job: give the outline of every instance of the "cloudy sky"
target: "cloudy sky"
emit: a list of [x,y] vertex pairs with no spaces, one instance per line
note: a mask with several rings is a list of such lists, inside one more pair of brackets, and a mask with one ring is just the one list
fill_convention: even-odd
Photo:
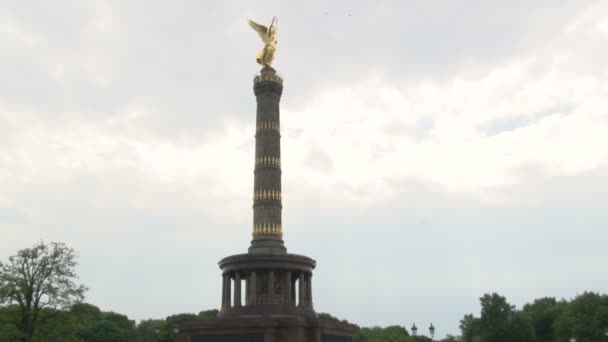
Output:
[[439,336],[458,332],[458,321],[465,313],[479,313],[478,297],[487,292],[498,292],[517,306],[542,296],[570,298],[586,290],[608,293],[608,229],[608,4],[604,1],[334,1],[266,2],[146,1],[2,1],[0,17],[0,253],[2,259],[39,241],[63,241],[80,252],[80,280],[90,288],[86,300],[105,310],[118,311],[138,320],[219,307],[222,280],[216,263],[224,256],[247,251],[252,225],[255,100],[251,80],[259,68],[254,57],[263,45],[245,21],[249,18],[268,23],[274,14],[279,18],[279,45],[275,67],[285,78],[282,108],[284,235],[289,251],[314,257],[318,263],[314,278],[315,308],[363,325],[436,325]]

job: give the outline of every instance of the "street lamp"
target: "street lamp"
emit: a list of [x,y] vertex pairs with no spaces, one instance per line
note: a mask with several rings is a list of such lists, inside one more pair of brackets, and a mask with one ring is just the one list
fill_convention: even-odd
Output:
[[433,340],[435,332],[435,328],[432,323],[431,323],[429,327],[429,329],[431,340]]
[[413,324],[411,328],[412,334],[413,336],[417,336],[417,328],[415,324]]

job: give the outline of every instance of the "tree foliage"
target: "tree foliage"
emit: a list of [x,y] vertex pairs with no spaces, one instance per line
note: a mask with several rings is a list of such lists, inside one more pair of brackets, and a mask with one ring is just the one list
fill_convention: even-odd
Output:
[[198,319],[203,320],[215,319],[218,316],[219,310],[215,309],[211,310],[207,310],[201,311],[198,313]]
[[572,300],[571,302],[564,306],[563,312],[556,318],[554,324],[556,340],[567,339],[571,337],[578,337],[580,341],[608,341],[606,334],[608,331],[608,296],[590,292],[585,292]]
[[77,278],[75,271],[77,263],[77,256],[74,250],[62,243],[54,242],[47,244],[41,242],[30,248],[20,250],[5,263],[0,262],[0,304],[14,305],[19,308],[19,314],[10,321],[20,333],[20,341],[31,342],[41,319],[41,311],[46,309],[53,311],[64,309],[82,300],[86,287],[74,283]]
[[510,305],[505,298],[496,293],[486,294],[480,298],[481,311],[479,319],[470,314],[466,316],[460,321],[460,325],[463,341],[506,342],[518,341],[521,342],[531,342],[536,341],[534,327],[531,318],[526,313],[517,311],[514,306]]
[[441,342],[459,342],[461,341],[461,337],[459,336],[452,335],[448,334]]
[[164,342],[171,342],[174,335],[173,331],[174,327],[178,326],[179,324],[191,321],[199,320],[199,316],[195,314],[187,313],[179,314],[168,316],[163,323],[160,328],[159,337],[159,341]]
[[138,324],[136,328],[139,338],[138,342],[157,342],[158,340],[157,335],[160,330],[161,325],[163,324],[164,320],[154,319],[149,319],[147,320],[143,320]]
[[344,319],[340,319],[328,313],[322,312],[320,313],[318,313],[318,318],[321,319],[329,321],[343,323],[347,324],[351,324],[348,320]]
[[532,321],[534,328],[537,342],[551,342],[555,341],[554,324],[556,320],[562,312],[565,302],[559,302],[554,298],[545,297],[534,300],[532,303],[524,304],[523,311],[528,314]]
[[378,342],[382,341],[391,342],[412,342],[414,341],[409,335],[405,327],[399,326],[389,326],[384,328],[376,326],[369,328],[362,328],[360,329],[357,337],[357,341],[362,342]]
[[463,342],[477,341],[492,342],[514,341],[523,342],[542,342],[567,341],[574,337],[581,341],[608,342],[608,296],[590,292],[586,292],[569,301],[564,300],[558,301],[554,298],[544,297],[524,305],[521,311],[517,310],[507,302],[505,298],[497,294],[487,294],[480,298],[481,308],[481,317],[476,317],[471,314],[465,315],[460,324]]

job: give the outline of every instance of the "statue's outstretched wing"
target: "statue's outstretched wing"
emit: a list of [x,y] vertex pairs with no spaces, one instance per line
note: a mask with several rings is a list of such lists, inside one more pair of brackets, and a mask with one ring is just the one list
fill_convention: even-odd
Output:
[[259,24],[251,20],[247,21],[251,27],[257,32],[264,43],[267,43],[267,40],[269,40],[268,29],[267,27]]

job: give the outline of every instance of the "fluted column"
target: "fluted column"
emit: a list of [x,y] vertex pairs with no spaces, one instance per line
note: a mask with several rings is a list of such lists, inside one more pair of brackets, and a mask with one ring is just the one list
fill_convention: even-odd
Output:
[[275,280],[274,273],[273,271],[269,271],[268,274],[268,282],[267,295],[268,299],[267,303],[275,304],[274,303],[274,286]]
[[305,275],[307,280],[306,283],[306,303],[308,307],[312,307],[313,306],[312,293],[312,273],[309,273]]
[[298,282],[299,284],[298,294],[299,300],[298,306],[302,307],[305,306],[305,296],[306,292],[305,279],[305,275],[302,273],[300,273]]
[[234,307],[241,307],[241,276],[240,272],[236,272],[235,275],[235,280],[234,299]]
[[227,274],[227,286],[226,295],[227,307],[231,307],[232,291],[232,280],[230,274]]
[[257,279],[256,272],[252,270],[250,277],[250,286],[249,301],[248,305],[253,305],[257,304]]
[[223,308],[227,308],[231,307],[231,278],[230,274],[226,273],[223,276],[223,285],[224,283],[223,292],[223,299],[222,306]]
[[279,103],[283,88],[283,81],[271,67],[262,69],[261,74],[254,79],[254,92],[257,100],[255,146],[254,188],[253,205],[253,238],[249,253],[257,253],[282,254],[286,253],[282,238],[282,207],[281,174],[280,121],[280,114]]
[[224,308],[226,307],[226,277],[224,273],[222,276],[222,298],[221,307]]
[[295,284],[296,280],[292,278],[289,285],[291,289],[291,303],[294,307],[297,303],[296,302],[296,291]]
[[285,274],[284,285],[285,283],[285,291],[284,295],[285,305],[293,305],[291,299],[292,301],[291,295],[292,297],[291,290],[292,292],[291,277],[291,272],[287,271]]
[[244,305],[249,305],[250,301],[250,276],[249,276],[245,278],[245,301]]

